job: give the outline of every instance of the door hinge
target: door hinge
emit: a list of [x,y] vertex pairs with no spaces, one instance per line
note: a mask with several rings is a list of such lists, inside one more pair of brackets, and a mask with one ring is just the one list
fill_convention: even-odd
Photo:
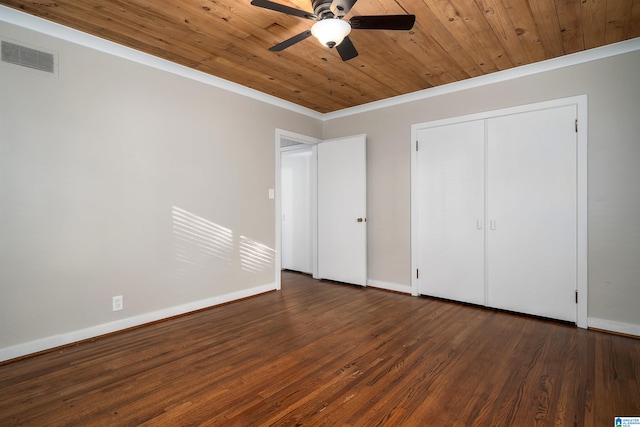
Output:
[[416,153],[419,149],[418,146],[419,148],[419,143],[420,142],[416,141]]
[[578,133],[578,119],[575,119],[575,132]]
[[576,289],[575,294],[575,302],[578,303],[578,292]]
[[416,278],[419,279],[419,269],[416,269]]

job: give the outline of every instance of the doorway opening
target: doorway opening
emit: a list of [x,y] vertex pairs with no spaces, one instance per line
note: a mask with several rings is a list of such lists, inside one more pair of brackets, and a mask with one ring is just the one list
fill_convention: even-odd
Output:
[[[276,138],[276,289],[281,289],[280,273],[283,268],[310,273],[316,279],[323,278],[363,286],[367,285],[367,231],[366,198],[366,135],[362,134],[328,140],[318,140],[278,129]],[[297,192],[297,196],[287,193],[288,192]],[[295,196],[303,200],[294,201]],[[302,206],[290,206],[294,203]],[[285,248],[285,244],[294,246]]]
[[317,144],[322,140],[276,128],[275,148],[276,182],[275,194],[276,212],[275,216],[276,244],[276,258],[275,277],[276,289],[281,290],[281,270],[286,269],[307,273],[317,278],[317,169]]

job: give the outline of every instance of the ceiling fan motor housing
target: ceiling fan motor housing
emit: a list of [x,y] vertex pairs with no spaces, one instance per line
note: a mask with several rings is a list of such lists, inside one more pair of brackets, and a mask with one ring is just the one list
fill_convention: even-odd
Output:
[[330,8],[332,2],[331,0],[312,0],[312,5],[313,9],[318,21],[325,19],[332,18],[336,17]]

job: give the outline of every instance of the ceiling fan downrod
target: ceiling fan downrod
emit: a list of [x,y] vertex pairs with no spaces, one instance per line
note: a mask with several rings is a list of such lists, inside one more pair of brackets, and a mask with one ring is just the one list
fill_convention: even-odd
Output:
[[326,19],[335,17],[334,13],[331,11],[331,7],[332,1],[330,0],[312,0],[312,7],[316,16],[318,21]]

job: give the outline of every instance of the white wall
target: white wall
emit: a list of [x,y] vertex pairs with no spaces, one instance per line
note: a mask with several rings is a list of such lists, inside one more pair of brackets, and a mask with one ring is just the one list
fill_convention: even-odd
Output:
[[[275,186],[274,129],[281,128],[317,137],[321,136],[320,120],[270,104],[0,21],[0,37],[59,54],[59,74],[54,78],[20,67],[0,66],[0,361],[35,351],[234,298],[275,288],[274,239],[274,200],[268,199],[268,189]],[[114,295],[124,295],[124,311],[113,312],[111,300]]]
[[478,87],[459,90],[406,103],[328,119],[324,124],[324,138],[363,133],[368,136],[368,187],[369,279],[404,286],[410,284],[410,130],[412,124],[583,94],[588,94],[588,147],[589,295],[588,314],[590,326],[640,335],[640,203],[640,83],[640,51],[636,51],[612,57]]

